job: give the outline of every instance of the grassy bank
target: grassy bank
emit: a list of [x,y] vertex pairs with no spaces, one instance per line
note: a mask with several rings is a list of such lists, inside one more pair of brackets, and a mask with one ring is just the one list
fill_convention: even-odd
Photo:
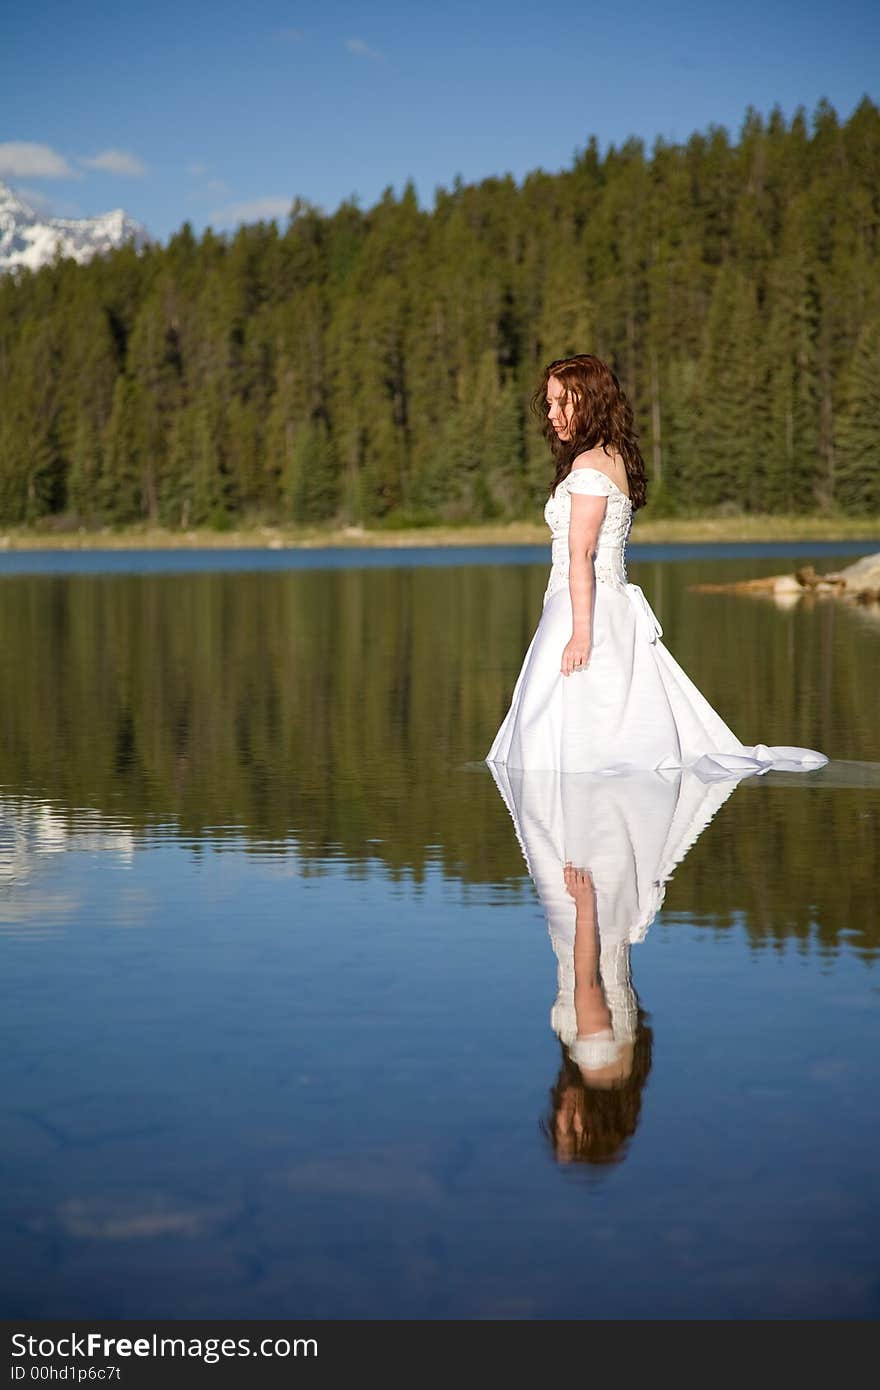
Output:
[[[403,547],[547,544],[548,532],[544,524],[516,523],[426,527],[409,530],[280,526],[250,526],[221,531],[205,529],[172,530],[144,525],[115,528],[66,530],[43,528],[10,528],[0,531],[0,551],[32,549],[157,549],[232,548]],[[779,516],[754,515],[650,519],[650,514],[636,518],[632,539],[634,543],[693,543],[700,542],[877,540],[880,550],[880,516],[867,517]]]

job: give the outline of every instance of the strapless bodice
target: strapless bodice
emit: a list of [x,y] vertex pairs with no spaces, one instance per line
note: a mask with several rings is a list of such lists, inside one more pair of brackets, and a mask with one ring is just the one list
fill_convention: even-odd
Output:
[[567,587],[569,578],[569,534],[572,492],[606,496],[607,501],[605,517],[599,532],[595,557],[595,573],[597,581],[622,590],[626,585],[625,549],[632,523],[632,503],[601,470],[585,468],[574,470],[560,483],[545,505],[544,518],[551,532],[551,570],[544,598],[545,604],[553,594]]

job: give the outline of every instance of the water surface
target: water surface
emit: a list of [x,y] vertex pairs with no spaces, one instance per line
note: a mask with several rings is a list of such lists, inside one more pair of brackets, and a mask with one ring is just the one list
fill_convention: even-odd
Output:
[[[880,1306],[874,1155],[880,1137],[872,1063],[878,1046],[878,874],[880,870],[880,621],[872,610],[694,593],[694,583],[793,569],[792,556],[828,569],[866,546],[633,550],[631,572],[661,616],[669,648],[743,741],[818,746],[833,760],[820,774],[746,780],[701,816],[698,795],[675,863],[657,868],[672,840],[669,789],[622,799],[617,811],[526,796],[516,825],[482,759],[505,709],[546,583],[546,552],[257,552],[47,557],[21,552],[0,557],[0,946],[3,963],[2,1306],[7,1317],[871,1318]],[[553,913],[571,902],[551,863],[560,825],[597,862],[621,865],[620,890],[598,901],[606,932],[635,882],[636,916],[656,913],[629,954],[644,1076],[605,1163],[567,1143],[574,1103],[551,1014],[559,984]],[[578,1098],[588,1128],[606,1108]],[[522,852],[551,886],[540,898]]]

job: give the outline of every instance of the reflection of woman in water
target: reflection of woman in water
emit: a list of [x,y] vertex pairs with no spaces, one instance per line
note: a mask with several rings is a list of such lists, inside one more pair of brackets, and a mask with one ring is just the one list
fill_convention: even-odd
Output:
[[492,766],[493,777],[507,806],[544,911],[558,966],[558,990],[550,1021],[562,1045],[563,1061],[552,1095],[552,1111],[542,1126],[559,1160],[604,1164],[621,1159],[640,1118],[643,1090],[651,1068],[652,1032],[632,985],[630,961],[631,944],[642,941],[663,900],[666,880],[737,785],[736,778],[704,780],[692,772],[565,775]]
[[652,1032],[630,981],[630,943],[611,940],[603,954],[595,888],[590,871],[566,865],[562,877],[575,906],[575,927],[570,957],[564,946],[559,958],[559,993],[550,1018],[563,1046],[562,1066],[551,1096],[551,1115],[541,1125],[560,1161],[614,1162],[623,1157],[626,1142],[635,1131],[640,1114],[642,1090],[651,1068]]

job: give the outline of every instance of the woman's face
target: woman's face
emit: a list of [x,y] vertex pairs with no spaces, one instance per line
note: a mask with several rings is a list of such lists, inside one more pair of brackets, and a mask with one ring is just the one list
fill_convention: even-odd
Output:
[[548,380],[546,394],[549,421],[561,440],[570,440],[575,408],[573,400],[569,399],[565,386],[559,379],[551,375]]

